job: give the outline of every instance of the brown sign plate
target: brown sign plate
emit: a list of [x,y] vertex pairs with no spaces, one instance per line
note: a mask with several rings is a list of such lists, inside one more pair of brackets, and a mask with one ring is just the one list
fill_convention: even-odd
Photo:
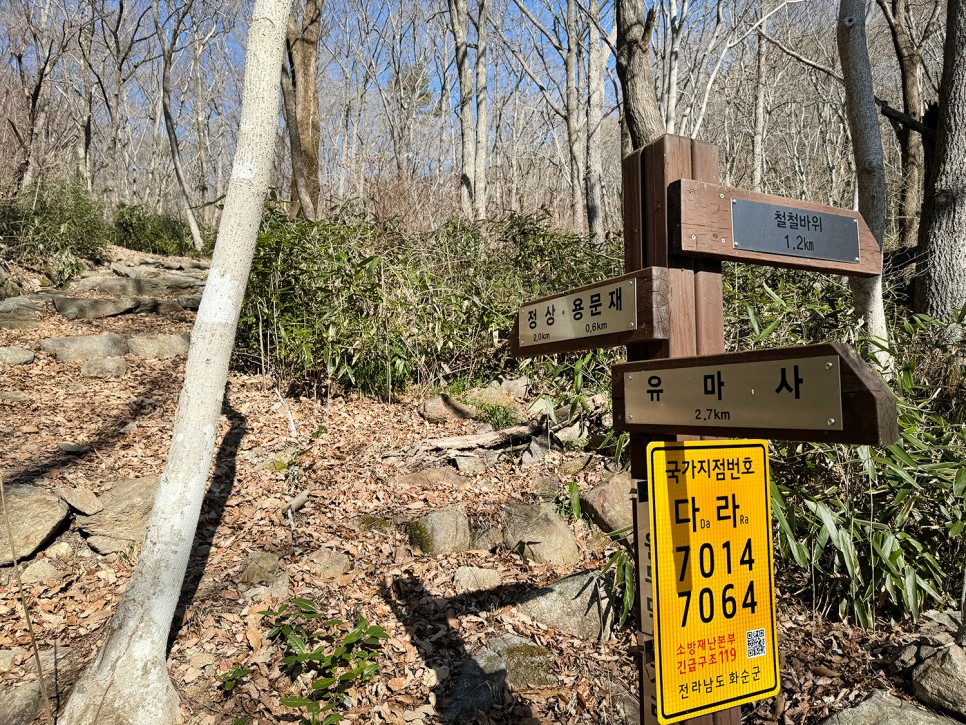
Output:
[[516,358],[610,347],[624,344],[667,339],[668,330],[668,274],[665,268],[649,268],[532,301],[521,306],[511,336],[511,352]]
[[614,426],[617,430],[671,434],[708,434],[718,431],[730,436],[753,435],[765,438],[881,445],[893,444],[898,436],[897,413],[894,395],[851,348],[838,342],[830,344],[622,364],[614,367]]
[[668,189],[668,221],[672,244],[681,254],[774,266],[860,276],[874,276],[882,273],[882,252],[859,212],[814,203],[682,179],[671,184]]

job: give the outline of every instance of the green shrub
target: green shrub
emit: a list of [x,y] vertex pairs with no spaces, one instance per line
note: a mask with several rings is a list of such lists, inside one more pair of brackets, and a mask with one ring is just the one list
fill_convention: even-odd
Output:
[[89,194],[84,183],[75,178],[66,181],[60,180],[43,181],[4,202],[0,211],[0,239],[7,255],[21,263],[44,272],[55,283],[62,283],[82,270],[82,260],[96,258],[103,246],[111,241],[111,231],[105,223],[103,206]]
[[138,204],[132,205],[120,204],[115,211],[114,220],[114,230],[115,240],[118,245],[134,250],[149,253],[173,256],[185,256],[193,254],[194,250],[189,228],[185,222],[159,213],[149,207]]
[[[289,389],[324,393],[333,385],[382,395],[410,384],[442,386],[449,380],[485,378],[501,371],[508,364],[506,338],[521,302],[552,289],[572,287],[611,274],[618,259],[595,252],[583,237],[549,231],[549,218],[512,216],[482,226],[451,219],[431,234],[406,235],[392,224],[361,216],[330,218],[314,223],[288,220],[280,209],[270,207],[263,220],[239,328],[238,347],[242,363],[274,374]],[[557,373],[566,376],[566,365]]]
[[[819,610],[872,627],[876,617],[915,618],[928,603],[943,604],[960,590],[963,573],[962,533],[966,527],[966,433],[962,425],[963,378],[958,349],[945,341],[958,339],[951,329],[928,317],[909,315],[903,307],[889,306],[897,372],[890,384],[898,398],[900,441],[886,448],[777,442],[772,445],[772,503],[777,526],[776,547],[790,584]],[[807,273],[734,267],[726,268],[726,309],[731,348],[774,347],[836,339],[864,345],[853,329],[850,293],[840,279]]]

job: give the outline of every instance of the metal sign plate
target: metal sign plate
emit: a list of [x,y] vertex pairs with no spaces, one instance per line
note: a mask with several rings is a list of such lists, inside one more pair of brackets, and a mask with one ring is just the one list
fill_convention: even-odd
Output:
[[778,255],[856,263],[860,262],[858,222],[852,217],[761,202],[732,198],[732,231],[734,248],[739,249]]
[[831,355],[766,361],[756,361],[683,368],[652,369],[624,373],[626,405],[625,414],[628,423],[716,428],[749,428],[799,430],[842,430],[842,404],[839,357]]
[[637,295],[637,278],[617,282],[609,281],[594,287],[584,288],[581,292],[561,295],[541,302],[528,304],[521,307],[519,313],[519,335],[521,348],[588,337],[636,330],[638,326]]
[[780,687],[777,644],[767,442],[758,440],[651,443],[647,450],[654,611],[657,718],[660,723],[673,723],[774,695]]

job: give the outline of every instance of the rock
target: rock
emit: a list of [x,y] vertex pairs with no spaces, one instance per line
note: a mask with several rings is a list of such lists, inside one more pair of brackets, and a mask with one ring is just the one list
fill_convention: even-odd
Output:
[[82,377],[97,379],[107,379],[121,377],[127,373],[128,365],[123,357],[109,357],[105,358],[98,358],[86,361],[82,364],[81,373]]
[[41,347],[49,353],[53,354],[62,362],[81,362],[97,358],[106,358],[124,356],[128,351],[128,346],[120,335],[113,333],[107,334],[58,338],[52,338],[41,341]]
[[316,575],[327,578],[334,578],[340,576],[348,571],[350,567],[350,560],[346,554],[323,547],[310,554],[305,561],[305,566]]
[[138,300],[130,298],[110,299],[79,298],[59,296],[52,299],[56,311],[69,320],[89,320],[105,318],[120,315],[134,310],[138,305]]
[[119,539],[108,536],[102,536],[96,535],[87,538],[86,543],[92,550],[99,554],[106,556],[112,554],[118,554],[129,558],[133,556],[139,543],[132,540],[124,539]]
[[452,487],[461,488],[465,486],[467,482],[459,476],[457,472],[450,467],[425,469],[396,478],[396,485],[424,489],[432,489],[438,487]]
[[200,306],[201,296],[197,295],[184,295],[178,297],[177,300],[181,307],[186,310],[197,311]]
[[117,296],[152,297],[197,293],[204,285],[205,281],[185,275],[163,275],[153,278],[138,278],[101,274],[74,281],[69,285],[68,290],[94,290]]
[[63,578],[58,569],[45,559],[40,559],[27,566],[21,573],[21,580],[25,585],[49,581],[49,580]]
[[584,571],[566,577],[527,596],[521,603],[522,608],[533,619],[543,624],[584,639],[603,639],[608,638],[613,621],[613,605],[606,590],[605,581],[596,571]]
[[460,566],[454,574],[454,582],[457,593],[470,592],[474,592],[499,586],[501,583],[501,578],[498,571],[490,569],[479,568],[471,566]]
[[93,515],[103,510],[103,506],[98,498],[93,492],[86,488],[82,487],[76,487],[74,488],[59,488],[58,492],[62,499],[72,508],[84,515]]
[[925,629],[934,627],[945,630],[950,633],[954,634],[958,632],[960,628],[960,621],[961,617],[960,613],[952,610],[947,611],[929,610],[923,613],[922,618],[923,623],[922,628]]
[[39,327],[39,315],[32,313],[13,312],[9,313],[0,313],[0,328],[14,330],[31,330]]
[[486,645],[504,659],[506,672],[506,682],[518,689],[531,689],[557,685],[557,677],[549,672],[554,663],[553,657],[549,650],[530,640],[510,633],[489,641]]
[[289,578],[288,574],[284,572],[280,572],[277,577],[266,586],[259,586],[253,587],[245,591],[243,595],[246,600],[254,602],[271,599],[278,601],[288,599],[290,595]]
[[4,268],[0,265],[0,301],[3,301],[4,299],[14,297],[22,294],[22,291],[18,284],[12,279]]
[[456,508],[446,508],[431,513],[419,520],[409,524],[408,529],[411,543],[425,553],[431,555],[460,552],[468,549],[470,544],[470,531],[469,522],[464,512]]
[[250,584],[270,584],[278,578],[281,572],[278,556],[267,552],[255,552],[249,556],[240,575],[240,581]]
[[823,720],[821,725],[877,725],[881,724],[896,725],[953,725],[955,721],[917,707],[912,703],[903,701],[884,691],[877,691],[859,705],[839,712]]
[[445,713],[445,719],[450,722],[470,722],[474,716],[484,716],[490,710],[503,704],[510,697],[506,687],[506,663],[504,658],[489,648],[485,647],[471,657],[465,658],[460,674],[455,683],[448,699],[450,703]]
[[[77,517],[78,527],[88,537],[88,544],[99,553],[127,553],[139,546],[143,538],[145,526],[153,504],[159,483],[158,476],[138,479],[128,479],[115,482],[111,488],[98,497],[103,509],[96,514]],[[116,541],[115,545],[96,537],[107,537]]]
[[20,663],[27,654],[27,650],[18,648],[6,649],[0,650],[0,672],[9,672],[15,665]]
[[590,433],[581,420],[568,426],[563,427],[555,432],[556,437],[565,447],[586,440]]
[[558,470],[561,475],[569,477],[575,476],[582,471],[589,467],[593,462],[593,456],[592,455],[582,456],[576,459],[566,461],[559,466]]
[[29,396],[21,391],[2,390],[0,393],[0,401],[7,402],[20,402],[28,400]]
[[137,300],[137,305],[134,311],[137,314],[151,314],[167,316],[171,316],[176,315],[184,311],[183,307],[178,301],[149,298],[141,298]]
[[420,415],[428,422],[436,424],[443,424],[454,420],[473,419],[478,415],[475,407],[460,402],[445,394],[441,394],[428,399],[422,403],[419,409]]
[[[68,513],[68,507],[59,497],[38,487],[26,485],[8,485],[5,489],[6,499],[16,552],[21,560],[30,556],[41,547],[61,525]],[[8,537],[0,535],[0,565],[7,565],[14,561],[9,548]]]
[[40,319],[41,308],[32,300],[28,297],[24,296],[17,296],[0,300],[0,315],[15,314],[19,314],[25,317],[35,319]]
[[6,725],[28,725],[33,722],[43,707],[43,699],[40,687],[39,680],[11,686],[7,685],[0,692],[0,721]]
[[73,560],[75,556],[73,547],[67,541],[62,541],[53,544],[47,547],[44,552],[47,557],[52,559],[64,561],[69,561]]
[[[77,670],[67,662],[67,658],[71,651],[71,648],[66,646],[57,646],[53,648],[39,650],[40,663],[46,677],[51,677],[56,670],[62,676],[67,670]],[[29,673],[36,673],[36,660],[31,652],[28,652],[23,661],[25,670]]]
[[951,645],[939,649],[912,671],[912,680],[913,690],[919,700],[930,706],[944,709],[962,715],[966,715],[966,654],[959,646]]
[[164,359],[187,354],[189,347],[189,339],[187,335],[154,334],[133,336],[129,338],[128,345],[130,352],[139,357],[146,359]]
[[557,515],[553,507],[549,505],[533,506],[519,505],[510,507],[504,516],[503,527],[504,541],[508,548],[530,560],[540,563],[565,564],[574,564],[580,560],[575,538],[570,526]]
[[529,389],[529,379],[525,376],[512,379],[501,379],[497,384],[500,390],[517,399],[522,399],[526,397]]
[[533,435],[530,440],[529,448],[521,455],[520,465],[524,468],[538,464],[545,458],[550,449],[550,444],[546,437]]
[[89,445],[66,442],[61,442],[57,444],[59,450],[65,453],[77,455],[83,454],[88,452],[92,449]]
[[485,412],[479,409],[489,406],[507,409],[512,419],[512,424],[518,424],[526,421],[528,416],[523,408],[513,396],[498,388],[490,387],[486,388],[478,388],[468,391],[465,396],[465,401],[478,409],[477,418]]
[[16,366],[29,364],[33,362],[35,357],[33,352],[23,347],[0,347],[0,364],[4,364],[10,366]]
[[633,480],[628,473],[620,473],[580,496],[581,511],[586,512],[602,531],[610,533],[633,525],[633,509],[632,492],[635,488]]
[[487,526],[482,529],[472,533],[471,538],[470,550],[481,551],[492,551],[504,544],[503,532],[499,526]]
[[475,475],[484,473],[488,467],[482,458],[474,453],[467,455],[455,455],[453,460],[459,472],[471,475]]

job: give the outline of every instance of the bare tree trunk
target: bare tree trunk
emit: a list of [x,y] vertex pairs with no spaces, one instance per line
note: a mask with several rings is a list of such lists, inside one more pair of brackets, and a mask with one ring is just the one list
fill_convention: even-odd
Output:
[[[858,208],[881,248],[884,236],[886,217],[886,190],[884,158],[874,97],[865,23],[865,8],[863,0],[840,0],[837,28],[837,41],[845,86],[847,114],[855,158],[858,188]],[[864,321],[868,335],[883,347],[871,351],[885,371],[891,368],[891,356],[886,350],[889,341],[882,294],[882,277],[871,278],[850,277],[850,286],[853,293],[857,315]]]
[[588,94],[586,123],[587,127],[586,136],[587,141],[585,178],[587,223],[590,236],[599,244],[603,242],[605,233],[603,209],[602,168],[603,119],[604,79],[606,56],[601,45],[600,33],[598,24],[600,16],[600,0],[589,0],[588,9],[590,20],[588,24]]
[[269,182],[278,123],[279,74],[284,48],[286,21],[291,10],[291,0],[256,0],[249,29],[243,100],[236,153],[212,265],[193,332],[182,392],[175,418],[172,441],[136,568],[107,630],[105,641],[94,661],[75,686],[60,722],[64,725],[144,725],[167,725],[180,719],[179,699],[166,670],[166,644],[189,557],[208,478],[234,337]]
[[189,226],[195,250],[202,251],[204,243],[196,218],[181,157],[180,147],[175,120],[171,108],[171,90],[170,73],[173,60],[173,54],[185,15],[183,10],[177,14],[171,40],[167,38],[165,29],[162,23],[158,0],[153,0],[152,5],[156,30],[161,48],[161,95],[162,113],[173,165],[183,204],[183,209]]
[[292,180],[296,192],[298,203],[305,217],[310,220],[317,220],[315,205],[309,191],[310,185],[306,178],[305,169],[303,162],[305,158],[301,143],[301,136],[297,124],[297,109],[295,96],[290,73],[290,67],[286,62],[281,69],[281,85],[284,115],[289,144],[292,172]]
[[488,0],[479,0],[478,5],[476,70],[476,126],[473,197],[475,218],[482,221],[486,216],[487,195],[486,174],[488,133],[487,104],[487,57],[486,53],[488,10]]
[[650,60],[649,51],[655,16],[653,8],[644,16],[643,4],[634,0],[616,0],[617,26],[617,70],[622,90],[624,115],[631,142],[632,149],[642,148],[665,133],[664,123],[655,92],[653,70]]
[[944,63],[939,99],[939,117],[933,161],[930,165],[931,171],[926,187],[926,196],[919,236],[925,268],[917,293],[917,308],[942,320],[952,320],[966,302],[966,208],[966,170],[962,164],[966,154],[966,79],[966,8],[961,0],[948,0]]
[[209,189],[208,146],[207,141],[208,133],[206,117],[202,79],[201,63],[204,46],[202,39],[196,32],[193,42],[192,70],[194,85],[194,106],[196,141],[198,152],[198,172],[195,186],[199,201],[205,202]]
[[[763,191],[765,158],[764,149],[766,121],[765,114],[765,99],[766,45],[764,36],[767,32],[767,24],[762,27],[762,33],[757,34],[756,65],[754,124],[752,143],[753,166],[752,171],[752,189],[759,192]],[[764,18],[766,13],[764,0],[761,1],[759,17]]]
[[579,94],[578,81],[578,64],[577,53],[579,44],[576,17],[576,8],[577,0],[567,0],[565,23],[568,40],[564,58],[566,79],[565,88],[566,123],[568,134],[568,146],[570,167],[571,221],[575,226],[580,223],[582,212],[583,187],[582,180],[584,165],[585,144],[581,133],[583,105]]
[[448,0],[450,25],[454,38],[458,82],[460,91],[459,114],[462,147],[461,160],[461,212],[467,218],[472,217],[475,188],[475,150],[472,111],[473,81],[470,69],[467,38],[468,30],[468,17],[467,0]]
[[[305,194],[313,203],[304,210],[306,217],[314,220],[321,193],[320,185],[319,150],[321,131],[319,106],[317,68],[318,46],[321,35],[321,16],[323,0],[306,0],[303,21],[299,26],[290,18],[287,36],[289,63],[295,99],[295,116],[291,119],[296,127],[300,138],[302,172],[306,186]],[[299,198],[301,204],[302,194],[300,189]]]

